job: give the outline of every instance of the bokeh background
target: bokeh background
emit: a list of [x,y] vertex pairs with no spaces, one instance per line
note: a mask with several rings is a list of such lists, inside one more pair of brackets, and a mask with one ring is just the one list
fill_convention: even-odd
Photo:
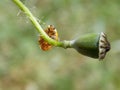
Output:
[[24,2],[31,11],[40,22],[44,29],[48,24],[53,24],[57,28],[59,35],[60,40],[71,40],[78,36],[80,36],[89,33],[95,32],[97,33],[102,31],[106,33],[111,44],[111,49],[103,61],[98,61],[98,59],[89,58],[80,54],[76,51],[72,49],[65,49],[57,47],[45,52],[40,49],[38,43],[38,38],[39,34],[26,16],[19,9],[11,0],[0,0],[0,90],[120,90],[120,31],[120,0],[27,0]]

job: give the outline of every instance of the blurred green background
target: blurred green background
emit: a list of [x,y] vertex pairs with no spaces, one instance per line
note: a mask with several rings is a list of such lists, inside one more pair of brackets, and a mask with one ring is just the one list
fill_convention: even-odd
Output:
[[120,90],[120,67],[119,63],[120,57],[120,0],[26,0],[25,3],[27,7],[28,7],[38,20],[41,20],[47,24],[42,26],[44,27],[52,23],[57,29],[59,33],[60,40],[71,40],[80,35],[83,35],[92,32],[100,32],[102,31],[106,33],[111,44],[111,49],[108,53],[105,59],[101,62],[96,59],[91,58],[84,56],[80,54],[76,51],[72,49],[66,49],[55,47],[49,51],[45,52],[39,49],[38,40],[39,35],[35,28],[28,19],[11,0],[0,0],[0,90]]

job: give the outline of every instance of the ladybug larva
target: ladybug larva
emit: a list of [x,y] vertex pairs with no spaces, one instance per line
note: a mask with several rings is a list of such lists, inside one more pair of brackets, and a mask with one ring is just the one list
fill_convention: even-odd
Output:
[[[48,27],[44,30],[49,37],[57,41],[58,41],[58,35],[57,31],[53,25],[48,25]],[[50,44],[46,41],[40,36],[38,41],[41,49],[45,51],[46,51],[52,48],[52,45]]]

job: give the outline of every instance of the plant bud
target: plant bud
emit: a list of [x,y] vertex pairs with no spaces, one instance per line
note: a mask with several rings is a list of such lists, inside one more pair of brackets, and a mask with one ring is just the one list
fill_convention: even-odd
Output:
[[101,60],[102,58],[103,60],[106,54],[106,51],[107,53],[110,49],[110,44],[107,39],[106,35],[102,32],[98,34],[94,33],[85,35],[86,36],[79,37],[76,39],[72,41],[71,42],[71,47],[75,49],[80,53],[87,56],[94,58],[99,58]]

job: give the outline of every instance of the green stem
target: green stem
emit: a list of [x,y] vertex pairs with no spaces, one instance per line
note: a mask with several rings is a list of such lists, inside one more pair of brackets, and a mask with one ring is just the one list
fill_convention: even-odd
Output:
[[64,42],[62,42],[56,41],[50,38],[44,31],[41,26],[36,19],[32,14],[28,8],[19,0],[12,0],[24,13],[25,11],[25,13],[29,18],[33,24],[36,28],[36,29],[44,39],[45,40],[50,44],[55,46],[64,47],[64,49],[66,45],[64,45]]

